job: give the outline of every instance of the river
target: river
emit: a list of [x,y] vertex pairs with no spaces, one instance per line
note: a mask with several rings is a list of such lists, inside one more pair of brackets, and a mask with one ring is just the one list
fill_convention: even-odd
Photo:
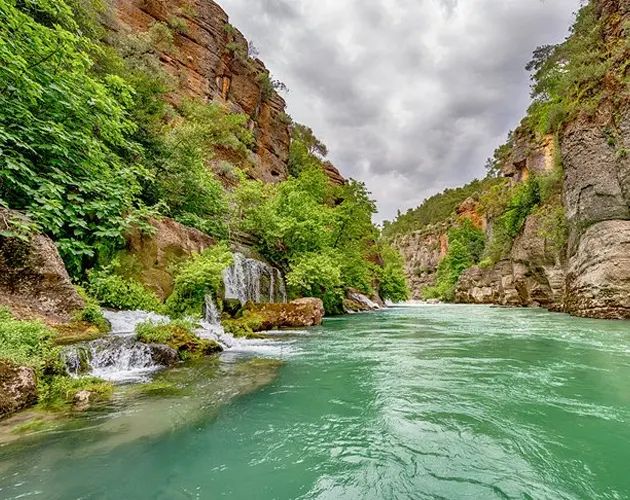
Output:
[[0,447],[0,498],[155,500],[200,499],[294,500],[501,499],[630,499],[630,323],[578,319],[537,310],[438,305],[394,308],[382,312],[328,319],[322,327],[281,338],[263,352],[226,353],[218,360],[210,360],[157,375],[157,381],[145,391],[127,386],[109,406],[88,411],[49,431],[44,430]]

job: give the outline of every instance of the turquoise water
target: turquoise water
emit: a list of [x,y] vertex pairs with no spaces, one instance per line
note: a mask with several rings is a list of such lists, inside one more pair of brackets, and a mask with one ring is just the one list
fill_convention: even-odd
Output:
[[544,311],[463,306],[398,307],[384,312],[326,320],[324,326],[299,337],[280,341],[276,350],[261,354],[284,360],[284,364],[241,363],[256,353],[227,354],[222,361],[180,370],[163,376],[186,386],[181,395],[157,394],[122,401],[114,408],[91,412],[60,430],[31,437],[0,449],[0,498],[91,499],[450,499],[585,499],[630,499],[630,323],[577,319]]

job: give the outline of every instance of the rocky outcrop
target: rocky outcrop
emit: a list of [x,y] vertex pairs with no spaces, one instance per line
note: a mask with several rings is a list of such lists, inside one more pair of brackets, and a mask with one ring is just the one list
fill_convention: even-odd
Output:
[[[72,284],[63,262],[52,240],[43,234],[32,233],[25,240],[15,237],[0,236],[0,305],[8,307],[16,318],[21,319],[41,318],[49,324],[56,325],[69,321],[73,312],[84,307],[84,303]],[[0,230],[8,230],[12,218],[22,218],[20,213],[0,208]]]
[[510,178],[513,184],[526,180],[531,173],[539,174],[551,171],[555,167],[557,153],[556,148],[556,143],[553,135],[546,135],[542,137],[537,137],[530,131],[523,127],[519,127],[515,132],[514,139],[514,144],[509,159],[502,165],[501,174],[504,177]]
[[536,214],[527,218],[524,229],[514,242],[509,257],[489,268],[474,267],[465,271],[460,278],[456,290],[455,301],[461,303],[475,303],[523,306],[541,306],[556,310],[563,309],[565,286],[565,264],[563,258],[563,249],[557,247],[545,234],[542,218]]
[[255,166],[247,172],[253,177],[268,182],[276,182],[286,179],[288,175],[287,165],[289,152],[288,117],[285,113],[285,102],[275,90],[269,88],[269,80],[265,66],[259,59],[249,57],[249,44],[242,34],[229,23],[228,16],[219,5],[211,0],[113,0],[113,9],[106,21],[110,29],[123,33],[145,33],[156,21],[172,27],[175,48],[161,53],[161,62],[181,88],[181,94],[228,103],[234,112],[245,114],[250,117],[249,125],[255,136]]
[[215,239],[196,229],[184,226],[168,218],[154,220],[150,223],[156,230],[151,233],[144,232],[134,228],[125,235],[126,247],[118,256],[123,272],[141,282],[156,293],[159,298],[163,300],[172,294],[173,287],[173,266],[179,262],[201,252],[217,243]]
[[323,166],[324,172],[328,179],[331,184],[339,186],[343,186],[347,183],[346,179],[342,176],[337,168],[329,161],[324,161]]
[[405,270],[413,299],[421,299],[422,290],[426,287],[435,285],[437,267],[441,259],[446,255],[448,247],[447,242],[447,226],[418,231],[397,238],[392,244],[402,253],[405,264]]
[[323,303],[320,299],[312,298],[303,298],[287,303],[263,303],[255,304],[250,302],[246,304],[245,309],[259,316],[263,320],[259,330],[270,330],[278,328],[291,328],[317,326],[322,324],[325,312]]
[[34,405],[37,401],[37,378],[34,370],[29,367],[18,367],[5,360],[0,360],[0,418],[23,409]]
[[[630,262],[628,258],[630,226],[630,159],[625,152],[630,146],[630,110],[616,112],[616,116],[601,114],[599,120],[605,120],[608,124],[579,120],[573,123],[565,130],[561,142],[565,173],[564,182],[564,200],[570,231],[568,249],[569,259],[566,310],[574,315],[603,318],[630,318]],[[613,140],[609,130],[617,120]]]
[[369,297],[362,293],[356,290],[348,290],[346,293],[343,303],[344,312],[348,313],[367,312],[380,310],[386,306],[379,296]]

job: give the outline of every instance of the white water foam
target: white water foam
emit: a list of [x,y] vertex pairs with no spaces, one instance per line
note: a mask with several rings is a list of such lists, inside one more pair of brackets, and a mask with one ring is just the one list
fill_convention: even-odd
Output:
[[244,305],[248,300],[256,303],[263,302],[287,302],[287,296],[286,287],[281,272],[268,264],[254,259],[249,259],[237,252],[234,256],[234,264],[223,272],[223,279],[225,287],[225,299],[237,299]]

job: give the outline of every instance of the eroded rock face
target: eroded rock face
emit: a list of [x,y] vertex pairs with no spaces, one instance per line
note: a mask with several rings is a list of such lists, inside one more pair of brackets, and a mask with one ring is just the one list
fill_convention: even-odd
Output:
[[146,234],[136,229],[129,232],[126,236],[126,249],[119,254],[121,268],[153,290],[160,299],[166,299],[173,291],[173,265],[196,254],[201,253],[208,248],[216,244],[215,239],[196,229],[185,226],[167,218],[150,222],[157,230],[152,234]]
[[37,380],[35,372],[32,368],[26,367],[17,367],[5,360],[0,360],[0,418],[23,409],[34,405],[37,401]]
[[541,306],[560,311],[563,306],[565,286],[565,275],[562,249],[558,249],[544,234],[539,217],[534,215],[527,218],[524,230],[516,239],[509,257],[490,268],[483,269],[476,266],[465,271],[460,278],[457,286],[455,301],[461,303],[497,304],[519,306]]
[[263,324],[260,330],[271,330],[277,328],[291,328],[317,326],[322,324],[325,312],[323,303],[320,299],[312,298],[303,298],[285,304],[279,303],[265,303],[255,304],[250,302],[244,307],[248,310],[258,314],[263,318]]
[[[0,237],[0,304],[9,308],[17,319],[27,319],[40,318],[53,325],[69,321],[73,312],[84,307],[84,303],[72,284],[63,262],[53,242],[47,236],[40,234],[31,234],[28,241],[12,237]],[[8,229],[8,221],[13,217],[22,217],[16,212],[0,208],[0,229]]]
[[630,217],[630,158],[618,152],[630,148],[630,110],[618,112],[615,140],[610,140],[606,132],[610,128],[602,124],[582,120],[572,123],[563,134],[562,147],[565,171],[564,186],[564,202],[570,229],[568,252],[569,258],[567,286],[566,311],[576,315],[600,318],[630,318],[630,262],[628,258]]
[[405,271],[413,299],[421,299],[421,293],[424,288],[435,285],[437,268],[441,259],[447,254],[447,243],[446,228],[436,228],[436,231],[419,231],[399,237],[392,243],[401,252],[405,265]]
[[577,250],[571,259],[568,273],[566,310],[575,315],[589,317],[611,319],[630,319],[630,221],[612,220],[598,223],[588,228],[580,238]]
[[247,172],[253,177],[270,183],[284,180],[288,177],[289,133],[284,99],[274,91],[264,90],[259,76],[267,71],[260,59],[248,60],[234,52],[235,47],[247,54],[248,43],[241,33],[229,24],[228,16],[218,4],[211,0],[112,0],[113,10],[105,21],[112,30],[131,33],[145,32],[156,22],[171,23],[175,19],[186,25],[181,31],[173,30],[176,50],[162,54],[161,60],[165,68],[181,86],[181,93],[205,99],[212,99],[229,103],[233,111],[251,117],[250,126],[256,139],[255,166]]

